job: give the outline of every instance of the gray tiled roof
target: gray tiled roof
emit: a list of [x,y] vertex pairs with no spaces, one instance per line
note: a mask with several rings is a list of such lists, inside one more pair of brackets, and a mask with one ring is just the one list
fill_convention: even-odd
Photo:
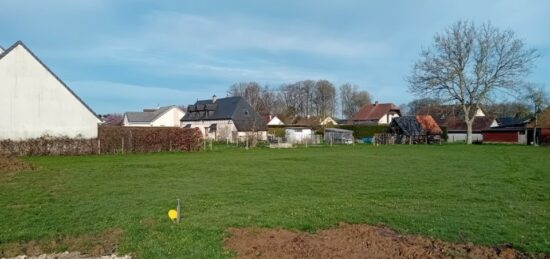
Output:
[[174,107],[177,107],[174,105],[171,106],[161,107],[157,109],[151,111],[135,112],[126,112],[125,114],[129,123],[149,123],[153,121],[157,118],[161,116],[169,110]]
[[267,127],[265,122],[262,118],[248,103],[244,98],[239,96],[235,97],[218,98],[214,103],[212,99],[198,101],[193,105],[188,105],[187,114],[180,120],[184,122],[191,121],[220,120],[232,120],[238,131],[266,130]]

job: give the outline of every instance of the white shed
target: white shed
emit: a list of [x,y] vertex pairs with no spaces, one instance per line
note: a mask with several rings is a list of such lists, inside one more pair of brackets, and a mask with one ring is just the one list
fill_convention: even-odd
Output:
[[90,138],[96,138],[98,130],[97,126],[100,121],[94,112],[62,81],[20,41],[0,53],[0,111],[0,139],[8,139],[21,140],[40,137],[45,135]]
[[290,128],[285,128],[285,136],[287,143],[298,144],[311,143],[314,139],[314,133],[311,128],[299,127],[288,127]]

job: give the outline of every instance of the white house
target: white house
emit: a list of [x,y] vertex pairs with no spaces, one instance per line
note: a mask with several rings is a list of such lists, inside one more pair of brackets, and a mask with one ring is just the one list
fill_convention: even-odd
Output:
[[98,130],[97,126],[100,121],[94,112],[58,77],[19,40],[6,50],[0,49],[0,111],[0,139],[6,139],[21,140],[40,137],[45,135],[90,138],[96,138]]
[[158,127],[179,127],[181,118],[184,117],[185,113],[182,109],[174,105],[171,106],[161,107],[154,109],[144,109],[143,112],[127,112],[124,114],[123,123],[124,126],[149,127],[153,126]]
[[362,107],[352,118],[353,124],[373,124],[377,125],[390,124],[393,119],[400,116],[401,114],[400,108],[392,103],[380,103],[376,102],[373,104],[367,104]]
[[285,125],[283,121],[277,116],[273,116],[273,118],[272,116],[267,124],[269,126],[276,126]]
[[254,136],[259,140],[267,140],[267,128],[266,123],[262,117],[251,107],[245,99],[239,96],[235,97],[218,98],[214,95],[212,99],[206,100],[199,100],[193,105],[189,105],[186,113],[181,120],[181,126],[188,128],[199,128],[201,132],[206,139],[221,140],[225,140],[233,142]]

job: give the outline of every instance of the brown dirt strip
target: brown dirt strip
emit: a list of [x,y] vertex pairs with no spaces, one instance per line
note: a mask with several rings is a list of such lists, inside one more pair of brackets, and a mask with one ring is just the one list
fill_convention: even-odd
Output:
[[13,156],[0,155],[0,172],[9,172],[30,171],[35,169],[34,166]]
[[236,258],[507,258],[550,258],[550,255],[528,255],[515,250],[509,245],[494,248],[476,245],[471,243],[461,244],[452,243],[411,235],[402,235],[386,227],[363,225],[340,224],[338,228],[322,230],[314,234],[278,229],[271,229],[249,228],[239,229],[235,228],[229,229],[230,236],[224,241],[226,248],[236,252]]
[[28,242],[15,242],[0,244],[0,258],[9,257],[14,257],[22,255],[29,256],[42,256],[40,255],[55,253],[61,251],[77,251],[83,254],[82,257],[89,256],[93,257],[98,256],[111,255],[116,253],[117,246],[122,234],[122,231],[118,229],[113,229],[102,233],[93,235],[69,236],[62,236],[54,239],[42,240],[36,240]]

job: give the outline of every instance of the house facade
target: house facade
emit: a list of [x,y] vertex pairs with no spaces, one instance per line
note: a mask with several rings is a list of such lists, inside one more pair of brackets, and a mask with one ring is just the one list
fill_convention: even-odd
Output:
[[180,119],[184,117],[185,113],[182,109],[174,105],[171,106],[161,107],[154,109],[144,109],[143,112],[125,112],[123,120],[123,126],[148,127],[179,127],[181,124]]
[[380,103],[376,102],[373,104],[367,104],[362,107],[352,118],[353,123],[357,124],[385,125],[390,124],[393,119],[397,117],[401,116],[400,108],[392,103]]
[[60,136],[74,138],[96,138],[98,133],[98,124],[100,120],[92,110],[28,48],[20,40],[7,49],[0,51],[0,107],[2,111],[0,115],[0,139],[22,140],[47,136]]
[[206,100],[199,100],[193,105],[189,105],[186,113],[181,120],[181,127],[192,128],[199,128],[201,132],[206,139],[221,140],[233,142],[242,140],[248,137],[253,137],[259,140],[267,140],[267,127],[264,120],[248,103],[245,99],[239,96],[238,97],[216,98],[215,95],[212,99]]

